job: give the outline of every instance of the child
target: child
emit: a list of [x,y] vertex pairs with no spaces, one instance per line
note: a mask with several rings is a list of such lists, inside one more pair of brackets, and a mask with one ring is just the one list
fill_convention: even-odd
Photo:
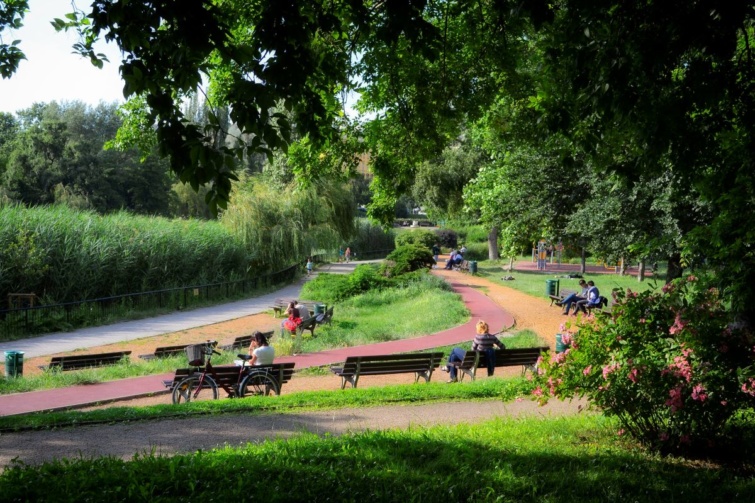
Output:
[[313,270],[313,264],[312,259],[313,258],[309,257],[306,264],[307,275],[311,275],[311,274]]

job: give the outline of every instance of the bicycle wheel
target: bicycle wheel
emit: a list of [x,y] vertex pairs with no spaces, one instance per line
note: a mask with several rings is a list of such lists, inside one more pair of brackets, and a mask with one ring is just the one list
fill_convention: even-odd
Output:
[[172,393],[172,402],[175,404],[186,403],[194,401],[201,401],[218,399],[218,387],[213,378],[206,375],[202,381],[202,386],[198,391],[200,376],[194,376],[188,377],[180,381],[175,387]]
[[277,395],[280,393],[277,381],[270,375],[264,372],[250,372],[242,381],[239,387],[239,397],[252,396],[258,395],[265,396],[269,395],[273,393]]

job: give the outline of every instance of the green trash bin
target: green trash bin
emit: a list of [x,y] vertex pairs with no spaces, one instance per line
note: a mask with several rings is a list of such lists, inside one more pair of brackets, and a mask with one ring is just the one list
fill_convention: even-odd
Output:
[[469,272],[473,274],[477,273],[477,261],[469,261]]
[[314,307],[314,311],[313,316],[324,314],[325,310],[325,305],[323,304],[315,304]]
[[558,333],[557,335],[556,333],[556,343],[555,347],[556,353],[561,353],[565,352],[568,347],[569,347],[568,344],[563,343],[562,338],[562,334]]
[[550,280],[546,280],[546,294],[549,295],[558,296],[559,288],[559,280],[557,279],[548,279]]
[[23,358],[24,352],[20,351],[5,351],[5,378],[16,377],[21,377],[23,374]]

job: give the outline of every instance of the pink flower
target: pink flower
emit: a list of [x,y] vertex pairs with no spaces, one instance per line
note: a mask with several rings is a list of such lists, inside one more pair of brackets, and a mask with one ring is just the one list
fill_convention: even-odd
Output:
[[639,321],[640,324],[644,324],[646,323],[646,319],[644,318],[640,318]]
[[619,368],[618,364],[615,363],[610,365],[605,366],[602,370],[603,378],[607,380],[608,376]]
[[670,389],[669,394],[670,398],[665,403],[666,406],[670,407],[672,413],[675,413],[683,407],[683,403],[681,389],[680,387]]
[[629,380],[636,384],[637,381],[638,372],[637,368],[632,368],[628,375]]
[[670,334],[673,335],[682,331],[688,322],[682,320],[680,313],[677,313],[674,323],[670,328],[669,331]]
[[662,292],[667,293],[673,291],[674,287],[673,288],[673,284],[669,283],[665,283],[662,288]]
[[703,402],[707,399],[707,395],[708,394],[704,393],[705,389],[701,384],[699,384],[695,386],[694,385],[693,390],[691,395],[694,401],[695,400],[700,400],[698,401]]
[[572,337],[570,333],[568,332],[563,332],[562,335],[561,339],[563,344],[567,345],[571,344],[572,340]]
[[623,429],[621,429],[617,431],[617,435],[619,436],[623,436],[625,434],[625,430]]
[[589,365],[583,369],[583,375],[587,376],[588,375],[591,373],[592,369],[592,365]]
[[542,396],[543,394],[542,388],[538,386],[535,390],[533,390],[532,394],[536,396]]
[[687,278],[687,281],[692,282],[697,281],[698,278],[697,277],[693,275],[689,275]]

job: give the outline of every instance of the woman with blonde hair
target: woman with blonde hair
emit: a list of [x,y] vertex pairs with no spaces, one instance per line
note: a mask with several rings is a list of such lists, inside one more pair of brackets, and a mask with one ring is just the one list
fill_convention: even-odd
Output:
[[[494,346],[497,346],[501,349],[505,349],[505,345],[494,335],[489,333],[489,326],[484,320],[479,320],[476,325],[476,334],[472,344],[472,351],[482,351],[486,353],[486,359],[488,367],[488,376],[492,376],[495,366],[495,351]],[[466,353],[464,349],[457,347],[452,350],[448,360],[448,365],[440,368],[442,371],[449,372],[449,383],[457,381],[458,368],[453,364],[463,361]]]

